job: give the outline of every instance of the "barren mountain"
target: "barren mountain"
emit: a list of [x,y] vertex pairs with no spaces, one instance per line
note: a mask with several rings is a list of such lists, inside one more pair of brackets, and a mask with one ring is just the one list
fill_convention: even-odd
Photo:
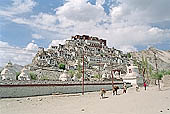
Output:
[[[21,71],[24,67],[24,66],[17,64],[13,64],[13,67],[12,67],[14,71],[18,72],[22,72]],[[4,66],[5,67],[0,67],[0,71],[1,71],[6,67]]]
[[158,66],[159,71],[160,70],[170,70],[170,50],[168,51],[161,50],[154,48],[150,47],[152,48],[148,48],[148,49],[137,52],[132,52],[131,54],[134,60],[135,59],[138,61],[142,61],[142,56],[145,58],[147,58],[148,64],[152,65],[153,68],[156,68],[156,62]]

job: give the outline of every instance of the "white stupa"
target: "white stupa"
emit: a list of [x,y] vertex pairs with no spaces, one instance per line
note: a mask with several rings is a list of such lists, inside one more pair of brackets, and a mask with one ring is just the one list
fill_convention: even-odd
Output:
[[11,62],[8,62],[6,66],[4,68],[1,73],[1,79],[4,80],[16,80],[16,73],[14,69],[13,70],[13,66]]
[[111,74],[107,73],[107,79],[111,79]]
[[143,79],[142,75],[139,74],[138,67],[136,66],[127,66],[127,74],[123,77],[122,77],[124,82],[129,82],[133,85],[139,85],[143,84]]
[[105,73],[102,74],[102,79],[106,79],[107,78],[107,74]]
[[76,75],[75,73],[72,79],[72,81],[78,81],[78,77],[77,79]]
[[60,75],[59,80],[62,81],[71,81],[71,78],[66,72],[65,70],[64,73]]
[[18,80],[30,80],[30,77],[28,69],[24,68],[21,70],[21,74],[18,76]]

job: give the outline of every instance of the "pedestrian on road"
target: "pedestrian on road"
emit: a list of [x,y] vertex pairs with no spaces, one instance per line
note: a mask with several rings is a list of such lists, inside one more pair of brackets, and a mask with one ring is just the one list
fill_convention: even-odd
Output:
[[127,89],[126,83],[124,83],[123,88],[123,93],[126,93]]
[[103,87],[101,90],[100,96],[102,97],[100,97],[102,100],[105,96],[106,91]]
[[146,82],[144,82],[144,87],[146,92],[146,86],[147,86]]
[[119,88],[118,86],[113,86],[113,95],[117,95],[117,92]]

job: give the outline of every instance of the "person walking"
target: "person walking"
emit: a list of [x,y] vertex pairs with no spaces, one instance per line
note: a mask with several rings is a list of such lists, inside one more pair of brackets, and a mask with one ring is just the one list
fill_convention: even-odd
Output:
[[101,90],[100,96],[102,97],[100,97],[102,100],[105,96],[106,91],[103,87]]
[[146,92],[146,86],[147,86],[146,82],[144,82],[144,87]]
[[124,83],[123,88],[123,93],[126,93],[127,89],[126,83]]
[[118,86],[113,86],[113,95],[117,95],[117,92],[119,88]]
[[113,91],[113,95],[115,95],[115,89],[114,85],[112,89]]

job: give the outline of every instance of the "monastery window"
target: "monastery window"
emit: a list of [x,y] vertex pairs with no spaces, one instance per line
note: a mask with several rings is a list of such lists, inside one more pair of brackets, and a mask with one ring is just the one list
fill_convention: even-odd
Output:
[[129,69],[129,73],[132,73],[132,69]]

